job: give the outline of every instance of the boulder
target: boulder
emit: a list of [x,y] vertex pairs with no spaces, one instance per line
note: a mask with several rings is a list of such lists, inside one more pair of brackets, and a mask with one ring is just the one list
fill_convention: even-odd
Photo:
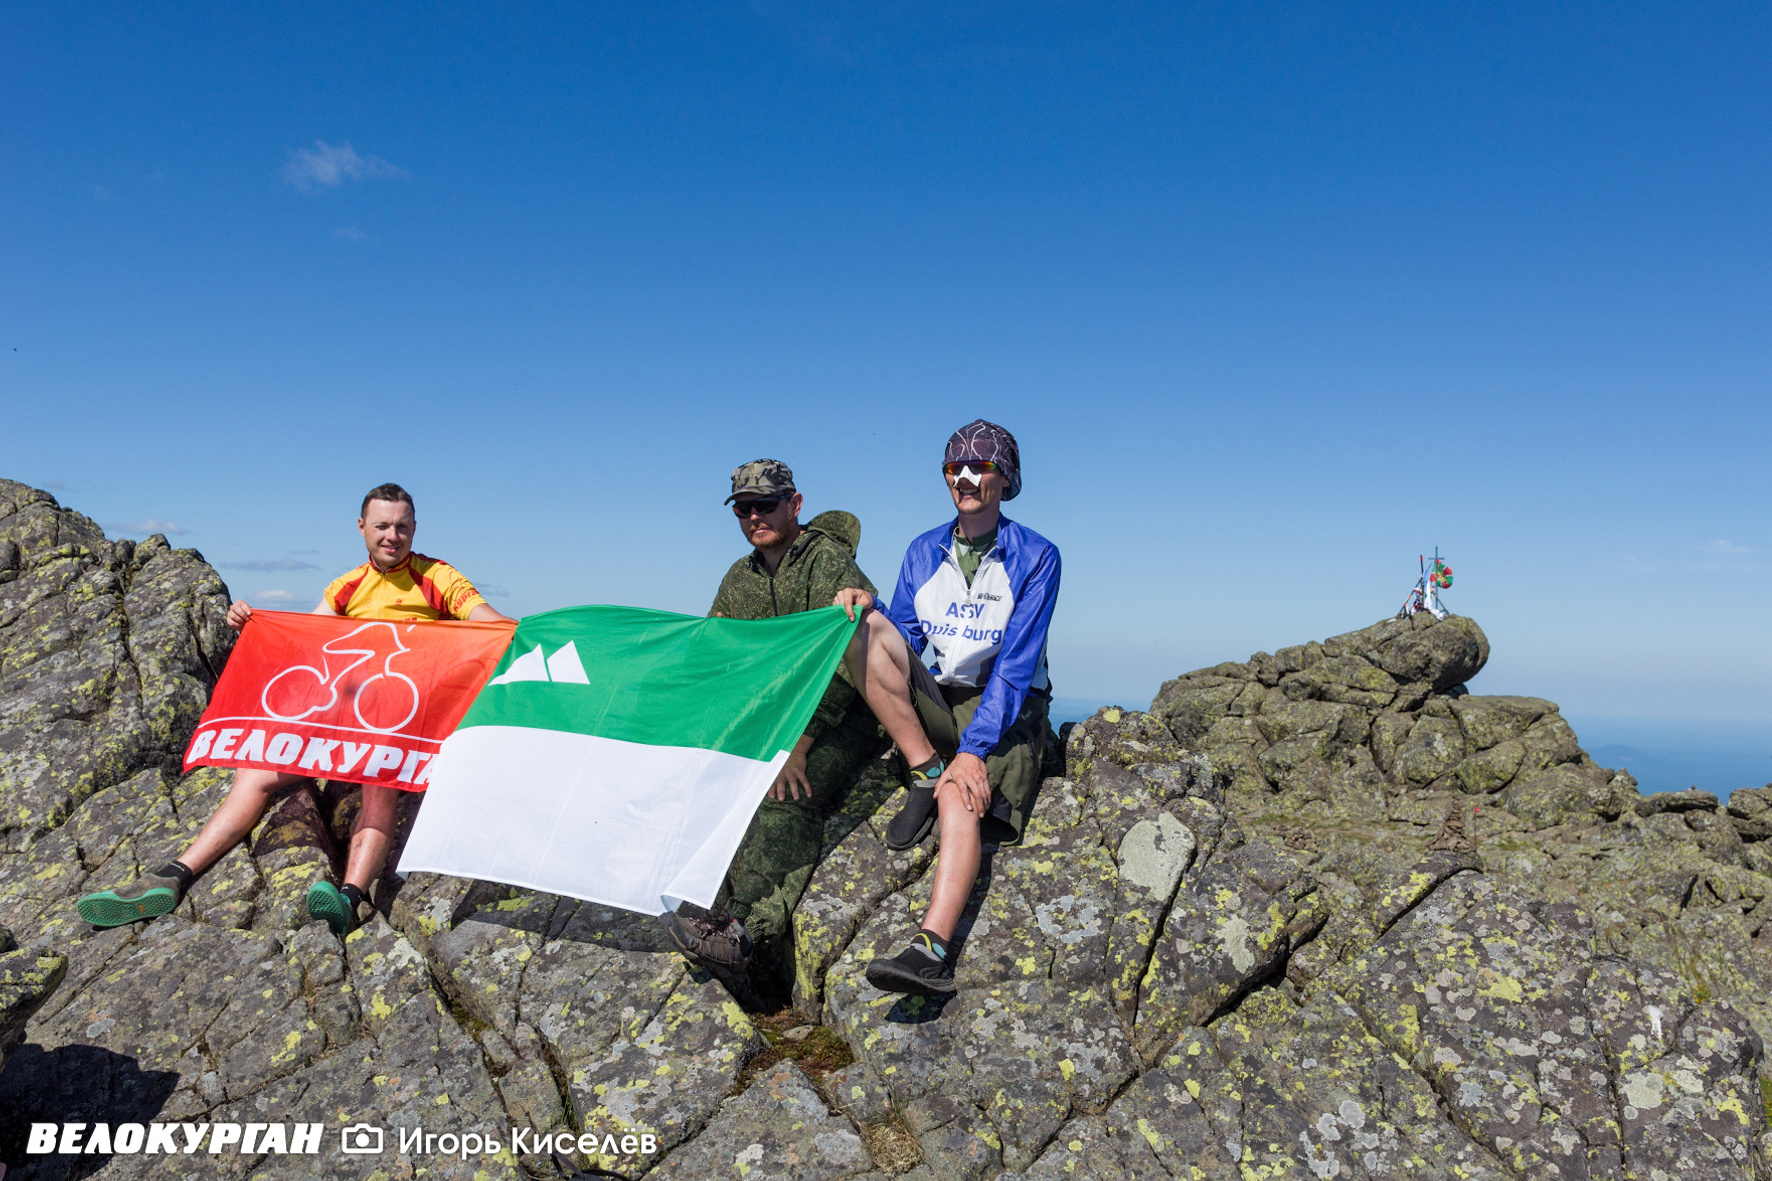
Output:
[[60,956],[42,956],[31,950],[20,949],[10,931],[0,926],[0,1059],[17,1047],[23,1037],[27,1022],[43,1005],[60,984],[66,974],[67,960]]
[[653,1178],[692,1181],[723,1177],[741,1181],[754,1175],[793,1181],[841,1181],[871,1172],[874,1164],[853,1124],[831,1113],[814,1083],[792,1062],[783,1062],[724,1104],[703,1134],[652,1172]]
[[1699,811],[1714,812],[1719,809],[1719,801],[1713,793],[1692,788],[1684,791],[1657,793],[1634,802],[1637,814],[1645,817],[1664,812],[1682,813]]
[[1382,670],[1399,683],[1422,682],[1439,692],[1473,678],[1485,666],[1489,653],[1488,639],[1473,620],[1455,615],[1439,621],[1424,613],[1408,619],[1393,619],[1325,641],[1321,648],[1330,657],[1353,655]]
[[1500,805],[1531,828],[1540,829],[1607,814],[1615,818],[1621,808],[1614,806],[1610,790],[1612,773],[1596,768],[1586,768],[1573,764],[1562,764],[1516,780],[1501,794]]
[[50,494],[0,479],[0,546],[6,558],[0,576],[0,850],[19,851],[34,837],[58,829],[80,801],[153,765],[175,772],[186,740],[231,649],[234,633],[224,625],[229,599],[222,581],[194,550],[173,550],[159,533],[140,543],[109,541],[91,519],[60,507]]
[[1642,1175],[1749,1177],[1765,1117],[1759,1099],[1760,1042],[1747,1021],[1727,1005],[1698,1001],[1671,976],[1633,963],[1595,959],[1585,916],[1574,906],[1550,905],[1499,889],[1478,874],[1454,877],[1332,980],[1369,1028],[1431,1086],[1455,1123],[1512,1175],[1578,1178]]
[[1450,700],[1448,706],[1459,725],[1467,746],[1471,751],[1486,751],[1501,744],[1521,738],[1540,718],[1557,710],[1554,704],[1543,699],[1513,696],[1467,696]]
[[[1772,1022],[1772,789],[1641,798],[1631,777],[1597,767],[1551,701],[1468,694],[1489,645],[1473,621],[1416,616],[1187,673],[1166,684],[1148,712],[1110,708],[1071,728],[1019,846],[989,849],[954,941],[957,994],[940,1002],[877,993],[864,979],[868,960],[900,949],[926,906],[937,844],[889,852],[880,838],[902,774],[890,757],[865,767],[826,830],[826,854],[798,907],[790,962],[795,1023],[824,1023],[854,1062],[762,1060],[768,1030],[712,977],[685,964],[650,917],[506,886],[423,874],[377,883],[375,916],[345,941],[305,918],[300,894],[316,874],[337,869],[357,797],[346,785],[290,790],[246,843],[203,876],[174,916],[101,933],[78,922],[72,898],[174,855],[229,789],[227,772],[179,773],[178,756],[228,650],[226,587],[194,551],[116,541],[45,493],[0,482],[0,923],[0,1038],[17,1046],[0,1077],[0,1159],[24,1177],[67,1175],[62,1158],[22,1155],[28,1122],[321,1120],[501,1138],[500,1154],[420,1156],[391,1145],[377,1163],[382,1175],[460,1178],[681,1177],[911,1178],[1580,1177],[1766,1177],[1762,1041]],[[362,1177],[353,1157],[198,1152],[174,1157],[84,1154],[78,1175]]]

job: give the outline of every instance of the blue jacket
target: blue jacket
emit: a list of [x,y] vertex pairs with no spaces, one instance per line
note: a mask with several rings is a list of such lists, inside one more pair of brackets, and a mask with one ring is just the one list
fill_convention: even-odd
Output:
[[1058,549],[1042,536],[1006,518],[1001,517],[995,546],[982,558],[969,588],[952,551],[957,519],[917,537],[908,548],[887,614],[919,656],[932,644],[936,654],[935,679],[943,685],[984,688],[983,697],[961,739],[959,750],[982,758],[992,750],[1019,714],[1030,690],[1049,691],[1046,656],[1047,634],[1059,587],[1061,562]]

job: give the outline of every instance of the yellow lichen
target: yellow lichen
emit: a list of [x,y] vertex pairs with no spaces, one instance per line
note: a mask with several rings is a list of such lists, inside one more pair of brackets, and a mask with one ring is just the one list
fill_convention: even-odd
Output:
[[1516,978],[1499,975],[1489,987],[1477,990],[1477,995],[1506,1000],[1516,1004],[1522,1002],[1524,990],[1523,982]]

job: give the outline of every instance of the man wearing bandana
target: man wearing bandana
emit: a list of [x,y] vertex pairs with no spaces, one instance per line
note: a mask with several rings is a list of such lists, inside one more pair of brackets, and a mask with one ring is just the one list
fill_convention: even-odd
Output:
[[[870,962],[866,978],[880,990],[938,996],[955,991],[948,945],[980,867],[982,842],[1018,843],[1039,782],[1048,728],[1047,635],[1060,581],[1060,554],[1049,540],[1001,514],[1001,505],[1022,489],[1018,447],[1008,430],[981,419],[960,428],[949,440],[941,468],[958,516],[911,542],[888,608],[863,588],[844,589],[834,600],[864,618],[846,657],[852,680],[911,767],[907,802],[886,830],[888,847],[901,849],[922,841],[939,818],[941,836],[931,900],[922,928],[902,953]],[[933,669],[918,659],[928,647],[935,652]]]

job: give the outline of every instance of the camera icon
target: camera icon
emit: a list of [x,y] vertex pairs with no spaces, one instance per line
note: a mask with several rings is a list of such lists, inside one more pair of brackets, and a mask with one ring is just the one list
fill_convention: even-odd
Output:
[[345,1154],[380,1154],[383,1150],[383,1129],[366,1123],[358,1123],[341,1129],[341,1151]]

